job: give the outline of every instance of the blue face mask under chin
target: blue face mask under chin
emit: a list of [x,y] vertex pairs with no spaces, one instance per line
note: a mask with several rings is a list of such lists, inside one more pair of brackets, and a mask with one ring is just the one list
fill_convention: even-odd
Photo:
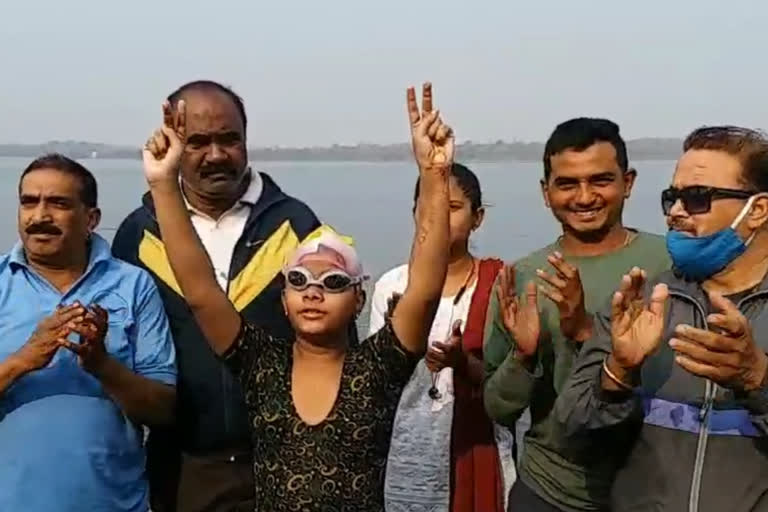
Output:
[[745,242],[741,238],[735,229],[740,223],[751,207],[754,197],[752,195],[732,224],[727,228],[709,235],[700,237],[694,237],[678,231],[670,230],[666,236],[666,246],[675,268],[687,278],[699,282],[703,281],[721,271],[731,262],[744,253],[754,234]]

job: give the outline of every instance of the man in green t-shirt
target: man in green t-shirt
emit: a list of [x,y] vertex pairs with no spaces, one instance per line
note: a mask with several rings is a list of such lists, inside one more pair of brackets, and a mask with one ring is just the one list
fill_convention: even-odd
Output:
[[492,419],[512,429],[525,409],[530,408],[532,426],[525,436],[518,480],[510,493],[509,510],[530,512],[545,511],[590,511],[607,509],[613,477],[622,456],[617,440],[629,433],[619,429],[602,431],[598,442],[588,435],[565,439],[564,427],[557,422],[553,409],[556,398],[565,383],[582,343],[588,339],[592,332],[591,312],[599,310],[610,298],[622,276],[634,266],[640,266],[652,274],[668,269],[670,265],[663,237],[624,228],[622,214],[625,200],[629,198],[636,174],[628,165],[626,147],[616,124],[605,119],[577,118],[565,122],[556,127],[545,146],[542,191],[545,203],[562,226],[563,234],[555,242],[525,257],[502,274],[489,308],[484,340],[486,375],[484,398],[486,410]]

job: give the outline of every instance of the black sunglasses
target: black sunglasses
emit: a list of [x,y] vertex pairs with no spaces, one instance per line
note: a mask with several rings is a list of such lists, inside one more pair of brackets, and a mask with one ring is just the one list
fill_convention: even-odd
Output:
[[703,186],[691,186],[678,189],[673,187],[663,190],[661,194],[661,204],[664,215],[668,215],[675,203],[679,200],[682,202],[683,207],[688,214],[702,214],[710,211],[712,201],[718,199],[748,199],[756,193],[752,191]]

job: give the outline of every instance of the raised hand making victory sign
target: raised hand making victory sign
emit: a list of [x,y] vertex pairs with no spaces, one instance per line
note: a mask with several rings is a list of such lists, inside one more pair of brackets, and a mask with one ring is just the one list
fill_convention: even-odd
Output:
[[424,170],[438,166],[447,167],[453,163],[455,146],[454,141],[453,130],[441,121],[439,110],[433,110],[432,95],[432,88],[430,82],[423,85],[421,112],[419,111],[415,91],[412,87],[407,90],[407,106],[411,128],[413,152],[420,170]]
[[[421,193],[416,206],[417,227],[412,248],[408,290],[421,287],[419,295],[406,293],[402,296],[408,308],[420,309],[425,306],[429,307],[417,316],[425,315],[434,318],[434,308],[439,301],[446,274],[447,258],[441,250],[434,253],[444,260],[446,266],[438,275],[433,272],[433,266],[420,257],[426,249],[424,241],[431,235],[437,239],[436,230],[441,231],[448,220],[449,211],[427,201],[438,200],[441,205],[443,201],[448,201],[448,178],[454,158],[455,150],[453,129],[441,120],[439,110],[433,110],[433,97],[431,84],[427,82],[422,86],[422,106],[420,110],[417,102],[414,87],[409,87],[406,92],[406,103],[409,120],[413,153],[419,169]],[[431,325],[431,319],[429,323],[409,322],[401,326],[398,335],[404,340],[427,340]],[[419,299],[420,304],[408,304],[408,301],[422,294],[439,299],[433,304],[428,304]],[[425,273],[432,273],[433,277],[429,280],[424,277]],[[436,260],[432,262],[442,268],[442,262]],[[398,308],[393,315],[393,322],[398,316]],[[399,307],[404,306],[401,301]],[[423,343],[419,348],[423,350]],[[442,242],[442,233],[439,237]]]
[[[441,121],[439,110],[433,110],[432,86],[428,82],[423,84],[422,93],[422,106],[420,112],[413,87],[407,88],[407,107],[410,123],[413,152],[421,175],[435,172],[446,177],[454,160],[454,139],[452,129]],[[452,329],[450,339],[446,340],[444,344],[430,346],[426,356],[426,363],[431,372],[438,372],[444,367],[450,365],[449,361],[456,363],[461,352],[461,334],[460,325]],[[433,383],[432,394],[438,393]]]

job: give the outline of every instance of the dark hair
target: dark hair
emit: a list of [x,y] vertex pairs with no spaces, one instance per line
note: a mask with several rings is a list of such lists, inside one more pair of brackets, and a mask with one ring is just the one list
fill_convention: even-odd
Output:
[[559,124],[552,133],[546,143],[543,157],[544,171],[544,176],[547,181],[552,172],[551,157],[569,149],[577,151],[582,151],[599,142],[608,142],[616,149],[617,162],[622,171],[628,171],[628,160],[625,142],[621,136],[619,126],[615,123],[607,119],[582,117],[572,119]]
[[768,192],[768,138],[762,132],[746,128],[726,125],[722,126],[703,127],[695,130],[687,136],[683,144],[683,151],[702,149],[726,152],[739,160],[742,166],[742,178],[746,185],[759,192]]
[[169,95],[167,99],[174,107],[186,92],[193,91],[215,91],[223,93],[230,98],[235,105],[239,113],[243,123],[244,131],[247,127],[247,116],[245,110],[243,99],[230,88],[214,81],[208,80],[197,80],[185,84],[181,86]]
[[[453,163],[451,170],[451,176],[455,178],[459,187],[470,201],[472,211],[475,212],[482,207],[482,199],[480,183],[476,175],[467,167],[459,163]],[[414,211],[419,196],[420,188],[420,182],[417,180],[414,193]]]
[[41,169],[54,169],[74,177],[80,182],[80,199],[88,208],[96,208],[98,201],[98,192],[96,180],[91,172],[82,165],[74,160],[57,153],[53,153],[39,157],[29,164],[24,170],[21,175],[19,183],[19,192],[21,192],[21,185],[23,180],[26,175],[33,171]]

